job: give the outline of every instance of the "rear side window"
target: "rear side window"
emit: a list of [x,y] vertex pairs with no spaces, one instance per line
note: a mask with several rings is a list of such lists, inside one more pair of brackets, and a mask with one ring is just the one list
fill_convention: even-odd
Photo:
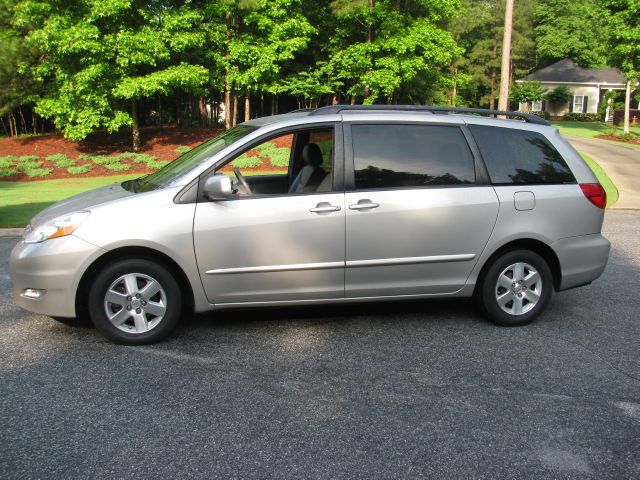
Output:
[[470,184],[475,183],[475,172],[473,156],[459,127],[420,125],[392,125],[370,124],[352,126],[355,178],[355,188],[360,189]]
[[549,141],[540,133],[530,131],[498,127],[475,125],[468,125],[478,145],[488,170],[492,184],[552,184],[575,183],[575,178],[561,155]]

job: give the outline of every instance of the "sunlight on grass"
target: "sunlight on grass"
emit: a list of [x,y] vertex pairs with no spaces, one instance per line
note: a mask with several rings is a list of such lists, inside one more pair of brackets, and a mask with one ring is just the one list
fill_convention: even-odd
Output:
[[140,175],[119,175],[117,176],[60,179],[26,182],[14,182],[0,181],[0,228],[13,227],[24,227],[32,216],[49,205],[63,199],[84,191],[117,182],[122,182]]

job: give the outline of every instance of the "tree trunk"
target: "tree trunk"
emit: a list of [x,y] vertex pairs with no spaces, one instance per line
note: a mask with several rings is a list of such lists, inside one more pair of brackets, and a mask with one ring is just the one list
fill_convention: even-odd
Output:
[[[371,44],[373,40],[373,24],[368,22],[367,27],[367,39],[366,43]],[[370,87],[368,83],[365,83],[364,90],[364,98],[368,98],[370,95]],[[369,13],[371,14],[373,10],[374,6],[374,0],[368,0]],[[367,70],[367,74],[370,72]]]
[[232,127],[234,127],[237,125],[238,109],[238,94],[234,92],[233,95],[233,102],[232,123]]
[[455,61],[453,62],[452,68],[453,80],[453,84],[450,101],[450,106],[454,107],[456,106],[457,88],[457,65]]
[[508,100],[509,96],[510,65],[512,23],[513,15],[514,0],[506,0],[503,41],[502,50],[501,76],[500,81],[500,93],[498,107],[499,110],[508,110],[509,104]]
[[179,127],[181,126],[181,117],[180,98],[180,92],[176,92],[176,126]]
[[162,130],[162,109],[161,96],[159,93],[157,97],[158,101],[158,125]]
[[199,125],[202,127],[207,126],[209,122],[209,115],[207,109],[207,104],[205,98],[202,96],[198,96],[198,103],[199,121]]
[[337,93],[334,93],[332,97],[331,105],[335,105],[339,104],[338,96]]
[[140,135],[138,117],[138,107],[136,99],[132,99],[131,102],[132,129],[132,147],[135,152],[139,151],[140,147]]
[[9,112],[9,124],[10,128],[11,136],[17,136],[17,128],[15,117],[13,114],[13,112]]
[[275,96],[272,96],[271,99],[271,115],[275,115],[276,113],[276,103]]
[[492,69],[491,80],[490,88],[489,105],[489,109],[493,110],[495,106],[495,98],[496,76],[496,69],[494,68]]
[[32,127],[34,135],[37,134],[37,117],[34,109],[32,107],[31,118]]
[[28,131],[25,118],[21,107],[19,107],[19,113],[21,122],[22,132],[26,135]]
[[251,119],[250,104],[250,96],[249,92],[246,92],[244,102],[244,121],[248,121]]
[[625,99],[624,122],[624,134],[626,135],[630,134],[630,115],[631,93],[631,80],[627,78],[626,92]]

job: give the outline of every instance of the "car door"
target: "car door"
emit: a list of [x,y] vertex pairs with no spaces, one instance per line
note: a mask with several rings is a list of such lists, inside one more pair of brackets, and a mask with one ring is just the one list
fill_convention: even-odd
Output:
[[473,155],[461,125],[356,123],[344,126],[347,133],[346,166],[346,253],[345,296],[352,297],[412,295],[453,293],[461,289],[487,242],[496,221],[499,201],[492,186],[475,180],[483,178],[482,166]]
[[[240,195],[220,201],[208,201],[202,198],[197,204],[194,221],[194,247],[201,278],[209,301],[216,304],[232,304],[256,302],[294,301],[344,297],[345,228],[344,219],[345,214],[342,169],[338,168],[342,161],[342,133],[336,134],[334,124],[293,131],[295,140],[284,146],[281,138],[292,135],[292,131],[286,131],[259,141],[250,147],[261,160],[259,173],[267,167],[276,165],[289,177],[283,191]],[[310,186],[301,193],[289,193],[286,189],[301,168],[299,155],[306,143],[321,143],[323,157],[322,165],[328,172],[321,184]],[[261,185],[256,176],[248,176],[252,169],[240,168],[250,184]],[[218,167],[218,174],[228,171],[228,166]],[[288,154],[291,163],[287,166],[285,161]],[[272,171],[267,171],[265,176],[273,176]]]

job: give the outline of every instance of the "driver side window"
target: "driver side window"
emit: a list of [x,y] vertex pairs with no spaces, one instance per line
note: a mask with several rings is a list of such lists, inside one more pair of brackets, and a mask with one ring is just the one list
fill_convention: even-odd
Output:
[[253,146],[220,168],[215,172],[231,176],[234,190],[241,196],[273,194],[300,194],[332,191],[332,172],[334,141],[332,127],[314,129],[301,130],[272,137]]

